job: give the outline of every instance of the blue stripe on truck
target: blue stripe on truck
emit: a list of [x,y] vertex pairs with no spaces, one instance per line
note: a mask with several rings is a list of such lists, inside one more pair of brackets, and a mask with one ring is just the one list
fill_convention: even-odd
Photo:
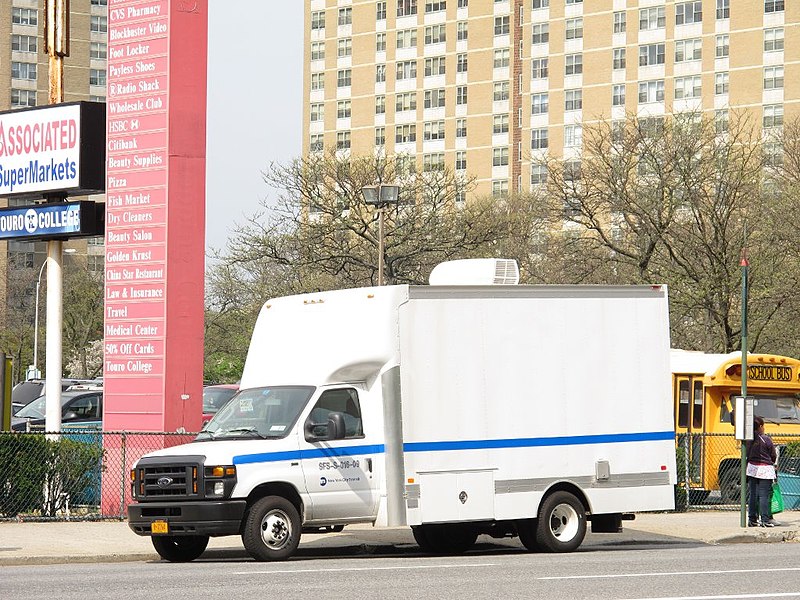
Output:
[[[535,438],[522,438],[487,440],[470,440],[404,443],[404,452],[424,452],[510,448],[541,447],[591,444],[675,440],[675,431],[652,432]],[[235,456],[232,464],[245,464],[297,460],[384,453],[386,448],[382,444],[370,445],[331,447],[315,449],[263,453]]]

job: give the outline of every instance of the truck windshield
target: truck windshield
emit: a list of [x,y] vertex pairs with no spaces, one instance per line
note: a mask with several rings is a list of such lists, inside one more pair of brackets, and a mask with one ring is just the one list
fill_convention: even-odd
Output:
[[241,391],[219,410],[197,437],[198,441],[213,439],[224,439],[248,437],[257,438],[280,438],[286,436],[291,430],[301,411],[313,393],[315,388],[310,386],[283,386],[248,389]]

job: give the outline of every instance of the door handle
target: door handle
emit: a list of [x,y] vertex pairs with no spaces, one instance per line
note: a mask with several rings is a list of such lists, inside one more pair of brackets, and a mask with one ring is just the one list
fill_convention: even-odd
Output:
[[367,471],[371,473],[372,471],[372,460],[371,458],[367,458],[366,461]]

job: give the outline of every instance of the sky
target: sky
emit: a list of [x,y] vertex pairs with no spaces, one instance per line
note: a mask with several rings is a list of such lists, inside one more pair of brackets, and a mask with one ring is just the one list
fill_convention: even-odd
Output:
[[259,211],[261,200],[276,199],[276,193],[263,182],[261,175],[273,160],[282,164],[300,155],[302,134],[303,14],[304,0],[209,0],[208,57],[206,211],[206,251],[223,249],[234,227],[245,222],[247,217]]

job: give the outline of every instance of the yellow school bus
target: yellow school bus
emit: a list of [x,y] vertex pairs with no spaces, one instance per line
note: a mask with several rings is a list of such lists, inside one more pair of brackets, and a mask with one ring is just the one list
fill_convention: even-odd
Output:
[[[733,438],[734,428],[731,422],[731,413],[735,402],[734,398],[741,395],[741,353],[715,354],[678,350],[672,350],[671,357],[676,441],[679,448],[688,448],[686,457],[679,451],[678,472],[684,475],[688,470],[690,493],[694,502],[703,501],[712,490],[720,490],[722,503],[739,503],[741,445]],[[766,433],[772,436],[776,444],[786,443],[793,438],[781,439],[781,435],[800,435],[800,361],[788,357],[765,354],[749,354],[747,358],[747,396],[754,398],[754,414],[764,418]]]

